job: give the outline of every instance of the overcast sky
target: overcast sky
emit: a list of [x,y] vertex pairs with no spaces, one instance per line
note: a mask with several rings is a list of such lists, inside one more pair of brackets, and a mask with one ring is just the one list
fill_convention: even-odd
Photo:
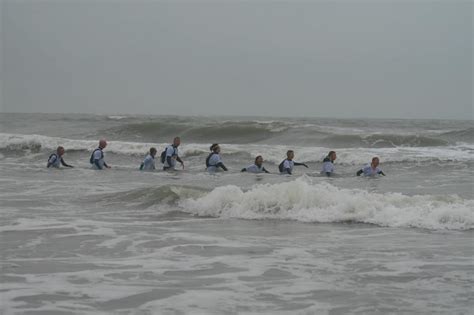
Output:
[[1,109],[6,112],[45,112],[120,113],[197,115],[241,115],[392,118],[440,118],[473,119],[473,2],[469,1],[300,1],[168,1],[74,1],[68,0],[46,1],[1,0]]

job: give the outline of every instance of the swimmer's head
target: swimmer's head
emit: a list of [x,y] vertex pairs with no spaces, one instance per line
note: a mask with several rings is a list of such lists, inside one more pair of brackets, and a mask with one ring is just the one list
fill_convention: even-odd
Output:
[[58,146],[57,149],[57,153],[60,157],[61,156],[65,153],[65,151],[64,147],[60,146]]
[[215,143],[211,145],[210,150],[213,152],[219,153],[220,152],[220,148],[219,144]]
[[99,146],[102,150],[103,149],[107,146],[107,141],[105,139],[101,139],[99,142]]
[[373,157],[372,159],[372,163],[371,164],[373,168],[374,166],[374,168],[378,166],[379,164],[379,158],[377,157]]
[[335,151],[331,151],[327,154],[329,155],[327,156],[332,162],[336,160],[337,156]]
[[178,147],[180,144],[180,137],[175,137],[173,141],[173,146]]

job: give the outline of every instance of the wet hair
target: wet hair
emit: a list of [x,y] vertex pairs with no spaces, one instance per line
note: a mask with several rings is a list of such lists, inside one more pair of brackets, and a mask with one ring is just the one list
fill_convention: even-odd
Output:
[[334,151],[330,151],[327,156],[328,157],[332,156],[330,155],[337,153]]
[[264,158],[260,155],[258,155],[255,159],[255,164],[256,164],[258,159],[261,158],[263,159]]
[[64,150],[64,147],[62,146],[58,146],[57,148],[57,152],[61,150]]
[[372,160],[373,163],[374,161],[375,160],[379,160],[379,158],[377,157],[373,157]]
[[210,146],[210,151],[214,151],[219,145],[218,143],[215,143]]
[[158,152],[156,151],[158,150],[154,147],[152,147],[152,149],[151,147],[149,151],[150,153],[150,154]]
[[290,153],[294,153],[294,151],[292,150],[288,150],[287,153],[288,156]]

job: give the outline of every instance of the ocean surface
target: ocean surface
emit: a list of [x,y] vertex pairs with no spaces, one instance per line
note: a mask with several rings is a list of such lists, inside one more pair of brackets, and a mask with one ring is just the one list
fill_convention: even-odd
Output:
[[[71,114],[0,114],[0,314],[375,314],[474,314],[474,132],[473,121],[415,120],[350,120],[301,118],[117,116]],[[174,136],[181,136],[180,154],[185,163],[185,170],[174,172],[142,172],[137,169],[151,146],[158,147],[158,156]],[[219,142],[228,172],[211,175],[204,171],[209,145]],[[110,144],[104,151],[111,170],[97,171],[91,169],[88,158],[100,138],[106,138]],[[283,160],[288,149],[295,150],[295,161],[308,163],[309,168],[296,167],[293,176],[277,175],[277,165]],[[373,178],[355,177],[356,172],[374,156],[379,156],[386,177]],[[46,160],[59,144],[66,148],[65,162],[76,166],[72,169],[46,169]],[[337,151],[336,176],[329,178],[320,175],[321,161],[330,150]],[[240,173],[240,169],[251,164],[258,154],[263,154],[265,167],[274,174],[259,175]]]

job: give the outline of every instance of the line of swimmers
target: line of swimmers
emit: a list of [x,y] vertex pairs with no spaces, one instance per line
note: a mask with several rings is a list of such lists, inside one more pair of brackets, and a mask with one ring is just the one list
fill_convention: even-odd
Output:
[[[181,142],[180,137],[175,137],[172,144],[168,145],[161,154],[160,159],[163,166],[163,170],[168,171],[175,170],[177,162],[181,164],[182,169],[184,169],[184,162],[179,155],[178,148]],[[213,173],[220,171],[228,171],[228,169],[224,164],[220,154],[221,150],[219,144],[215,143],[210,146],[210,152],[205,161],[206,169],[208,172]],[[90,159],[90,163],[94,169],[100,170],[111,168],[105,161],[105,155],[103,151],[107,145],[106,140],[99,140],[99,146],[92,153]],[[288,150],[285,159],[278,165],[279,173],[291,175],[295,166],[300,166],[309,167],[304,163],[300,163],[293,160],[295,155],[293,150]],[[366,165],[356,172],[356,176],[373,176],[380,175],[385,176],[384,172],[379,168],[379,157],[373,157],[371,163]],[[63,158],[65,151],[64,147],[59,146],[55,152],[48,157],[47,168],[53,167],[58,168],[61,166],[72,168],[73,166],[66,163]],[[337,156],[335,151],[330,151],[323,161],[321,173],[329,177],[335,173],[334,161],[336,160]],[[155,159],[158,150],[152,146],[138,169],[143,170],[156,170]],[[254,164],[240,170],[241,172],[256,173],[270,173],[263,165],[263,157],[260,155],[255,158]]]

